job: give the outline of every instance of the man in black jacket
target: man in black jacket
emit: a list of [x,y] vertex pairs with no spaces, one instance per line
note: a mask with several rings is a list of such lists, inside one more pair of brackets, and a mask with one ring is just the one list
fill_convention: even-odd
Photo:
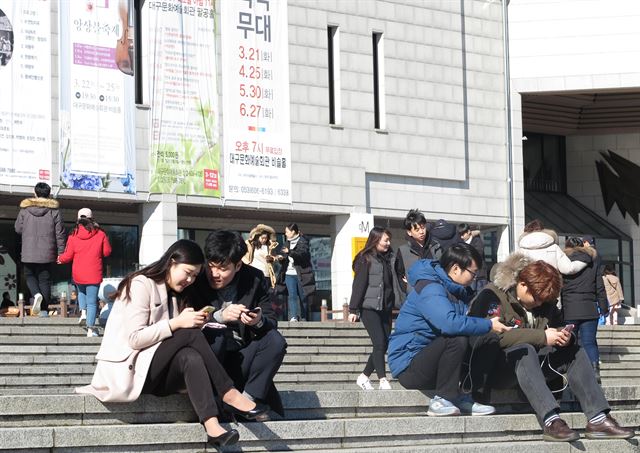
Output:
[[229,230],[218,230],[209,234],[205,241],[204,251],[207,263],[187,292],[190,305],[197,310],[210,305],[216,309],[210,316],[211,321],[203,330],[214,352],[223,364],[238,389],[242,390],[248,398],[269,404],[272,410],[283,415],[282,401],[273,383],[273,378],[281,365],[286,353],[286,342],[277,329],[277,318],[271,307],[269,297],[264,288],[262,272],[243,263],[241,258],[247,253],[247,247],[240,234]]
[[[415,262],[422,259],[433,259],[432,252],[430,248],[429,232],[426,219],[422,212],[417,209],[412,209],[407,214],[404,220],[404,227],[407,233],[407,243],[398,247],[398,256],[401,260],[406,273]],[[406,279],[405,275],[399,275],[400,278]],[[408,286],[406,293],[411,289]]]

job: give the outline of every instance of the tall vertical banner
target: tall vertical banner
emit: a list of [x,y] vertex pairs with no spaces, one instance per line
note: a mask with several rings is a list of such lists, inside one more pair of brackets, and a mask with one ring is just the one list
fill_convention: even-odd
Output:
[[49,2],[38,0],[0,0],[0,183],[31,186],[40,181],[51,182],[51,105],[51,49],[50,28],[51,7]]
[[225,198],[241,200],[260,200],[285,203],[291,203],[291,166],[288,39],[287,2],[272,0],[222,0],[221,6],[224,156],[224,176]]
[[133,67],[133,11],[129,9],[129,0],[62,0],[59,4],[60,32],[60,145],[59,154],[61,187],[75,189],[135,193],[135,101]]
[[220,154],[218,120],[219,115],[216,79],[215,0],[166,0],[162,1],[146,0],[142,17],[144,40],[147,45],[147,53],[144,57],[148,80],[147,97],[151,110],[150,192],[171,193],[220,197]]

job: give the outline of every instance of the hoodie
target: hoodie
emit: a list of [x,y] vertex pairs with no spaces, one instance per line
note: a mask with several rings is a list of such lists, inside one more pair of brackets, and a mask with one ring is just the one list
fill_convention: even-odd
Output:
[[69,236],[66,249],[57,259],[62,264],[72,262],[72,279],[77,284],[97,285],[101,283],[103,278],[103,265],[102,258],[110,255],[112,250],[108,239],[104,231],[98,228],[90,231],[80,224],[75,231]]
[[586,263],[579,261],[572,261],[560,248],[557,244],[558,240],[557,234],[552,230],[545,230],[523,233],[518,240],[519,252],[523,253],[534,261],[541,260],[546,262],[559,270],[562,274],[569,275],[577,273],[586,267]]
[[388,363],[393,376],[398,377],[409,365],[415,356],[436,338],[442,336],[470,336],[487,334],[491,329],[491,320],[466,316],[468,302],[472,294],[471,290],[452,281],[437,260],[420,260],[413,265],[408,273],[409,284],[414,288],[419,281],[427,281],[420,291],[413,290],[402,306],[389,340],[388,353]]
[[15,224],[15,232],[20,235],[22,240],[21,259],[22,263],[52,263],[56,261],[56,256],[64,250],[65,242],[65,231],[58,201],[53,199],[36,197],[23,200],[20,204],[20,208]]

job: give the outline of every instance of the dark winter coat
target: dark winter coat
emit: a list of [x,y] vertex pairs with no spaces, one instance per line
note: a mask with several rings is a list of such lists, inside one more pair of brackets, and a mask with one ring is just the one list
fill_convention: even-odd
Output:
[[[259,328],[245,325],[241,323],[229,323],[227,329],[230,333],[233,328],[248,345],[254,338],[262,337],[271,330],[277,330],[277,317],[272,308],[270,299],[264,287],[264,276],[262,272],[246,264],[242,264],[241,268],[236,274],[233,281],[238,289],[234,303],[243,305],[249,309],[260,307],[264,324]],[[190,304],[195,310],[199,310],[205,306],[210,305],[219,310],[224,302],[219,298],[218,291],[210,287],[206,274],[207,270],[203,269],[197,277],[193,285],[185,289],[185,295]],[[273,410],[281,415],[285,412],[281,399],[276,387],[272,385],[265,400]]]
[[391,311],[395,306],[399,308],[404,300],[404,292],[401,287],[401,279],[404,274],[404,269],[401,261],[391,249],[386,255],[374,254],[368,261],[362,256],[358,257],[354,265],[355,276],[353,281],[351,298],[349,306],[350,313],[357,313],[364,309],[369,309],[379,311]]
[[407,272],[416,261],[423,259],[433,259],[430,240],[429,236],[427,236],[424,247],[419,245],[415,238],[409,237],[407,243],[402,245],[398,249],[398,258],[402,260],[405,272]]
[[21,261],[25,263],[50,263],[55,262],[59,254],[63,253],[65,246],[65,231],[58,201],[50,198],[31,198],[23,200],[20,204],[20,208],[15,224],[15,230],[22,238]]
[[579,261],[587,263],[587,267],[578,273],[571,275],[563,275],[564,284],[562,289],[561,298],[563,315],[566,320],[583,320],[596,319],[600,316],[596,306],[596,302],[603,314],[608,312],[608,303],[602,275],[601,261],[594,247],[577,247],[564,250],[571,261]]
[[315,277],[312,267],[309,240],[304,236],[300,234],[296,247],[293,249],[290,248],[290,241],[286,240],[284,246],[289,250],[288,254],[282,254],[283,258],[281,270],[281,274],[285,274],[288,264],[288,259],[290,256],[293,260],[293,265],[301,282],[304,294],[307,297],[315,293],[316,289],[315,284]]
[[102,282],[103,278],[103,257],[108,257],[112,250],[108,239],[104,231],[100,229],[95,229],[88,231],[84,226],[79,225],[76,231],[69,236],[66,249],[58,258],[61,264],[72,262],[72,275],[73,281],[77,284],[98,284]]
[[[440,221],[432,227],[429,233],[431,240],[439,245],[440,251],[437,253],[440,255],[454,244],[463,242],[459,234],[458,234],[456,225],[450,223],[445,221],[440,223]],[[434,254],[434,258],[440,258]]]
[[544,303],[531,311],[533,323],[529,322],[526,310],[517,299],[515,292],[517,276],[524,267],[534,261],[521,253],[514,253],[503,262],[496,264],[492,283],[483,288],[471,302],[469,311],[475,316],[484,317],[488,319],[498,316],[503,324],[514,328],[499,335],[501,348],[506,348],[520,344],[530,344],[538,349],[546,346],[546,339],[545,328],[550,327],[563,327],[564,323],[560,311],[556,306],[555,301]]

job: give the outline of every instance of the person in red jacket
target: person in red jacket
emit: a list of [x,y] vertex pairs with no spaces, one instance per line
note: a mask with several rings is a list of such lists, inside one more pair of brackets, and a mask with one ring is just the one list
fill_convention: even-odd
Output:
[[94,329],[97,312],[99,286],[103,279],[103,257],[108,257],[111,253],[112,249],[106,234],[94,220],[92,216],[92,211],[88,208],[83,208],[78,211],[76,227],[68,238],[66,249],[57,259],[58,264],[72,263],[72,278],[78,289],[78,301],[82,313],[81,320],[86,316],[87,333],[88,337],[98,336],[98,332]]

